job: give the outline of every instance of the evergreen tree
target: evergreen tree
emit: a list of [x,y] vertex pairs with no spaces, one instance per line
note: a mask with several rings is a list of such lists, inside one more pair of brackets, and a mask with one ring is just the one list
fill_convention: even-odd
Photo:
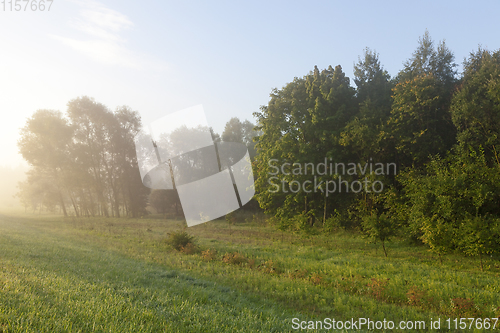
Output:
[[414,167],[421,168],[428,161],[430,155],[438,154],[445,155],[455,142],[455,128],[451,120],[450,107],[451,99],[456,80],[454,57],[446,46],[443,40],[436,49],[427,31],[419,41],[419,45],[411,58],[406,62],[405,67],[399,74],[396,80],[397,84],[393,89],[393,104],[387,130],[384,134],[384,140],[394,145],[396,152],[396,159],[401,168],[408,167]]
[[487,157],[495,159],[488,159],[494,161],[500,166],[500,159],[499,155],[500,143],[500,51],[492,52],[480,49],[471,54],[464,64],[464,72],[463,79],[458,91],[454,96],[451,108],[453,120],[458,132],[457,137],[460,142],[466,145],[470,145],[476,149],[482,146],[485,150]]

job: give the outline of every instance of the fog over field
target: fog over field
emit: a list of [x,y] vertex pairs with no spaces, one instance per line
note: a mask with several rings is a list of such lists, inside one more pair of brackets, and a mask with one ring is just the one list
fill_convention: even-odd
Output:
[[8,166],[0,166],[0,207],[9,207],[7,208],[21,207],[21,204],[18,198],[15,196],[18,191],[18,183],[26,179],[26,175],[25,173],[29,169],[25,166],[21,164],[16,167]]
[[0,333],[43,332],[131,332],[229,333],[326,331],[387,332],[498,331],[500,324],[500,27],[498,0],[470,1],[311,1],[33,0],[0,0],[0,320]]

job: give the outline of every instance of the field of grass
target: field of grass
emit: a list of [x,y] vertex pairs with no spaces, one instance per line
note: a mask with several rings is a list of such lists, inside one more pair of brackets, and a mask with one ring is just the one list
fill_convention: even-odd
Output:
[[425,321],[429,332],[429,320],[441,318],[441,329],[446,318],[498,318],[500,314],[500,262],[492,258],[483,258],[485,270],[480,272],[478,259],[450,255],[443,258],[443,264],[423,247],[411,246],[403,242],[388,243],[388,259],[378,245],[368,243],[358,235],[343,232],[306,238],[278,231],[251,217],[240,217],[234,226],[223,220],[210,222],[185,230],[196,237],[196,248],[188,248],[183,252],[175,251],[165,241],[167,234],[184,228],[181,221],[160,219],[66,218],[55,216],[6,213],[0,216],[0,333],[18,332],[292,332],[292,318],[308,321],[329,318],[340,320],[367,318],[373,321]]

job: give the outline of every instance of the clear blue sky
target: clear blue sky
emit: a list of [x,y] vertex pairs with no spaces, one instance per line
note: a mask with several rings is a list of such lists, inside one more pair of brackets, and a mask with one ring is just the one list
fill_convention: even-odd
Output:
[[267,103],[269,94],[274,87],[280,88],[295,77],[306,75],[316,64],[320,69],[340,64],[352,80],[353,65],[366,47],[376,50],[383,65],[393,77],[415,50],[419,38],[427,29],[436,43],[444,38],[459,63],[480,44],[492,50],[500,49],[499,26],[500,1],[422,1],[409,3],[401,1],[252,1],[141,1],[107,0],[97,1],[54,0],[50,12],[18,12],[0,9],[0,108],[3,117],[0,123],[0,138],[2,142],[0,165],[17,165],[21,159],[16,153],[16,144],[20,129],[31,114],[38,109],[55,109],[65,112],[67,101],[86,94],[113,109],[125,104],[140,112],[145,124],[171,112],[202,103],[210,123],[219,133],[232,116],[255,121],[251,114]]

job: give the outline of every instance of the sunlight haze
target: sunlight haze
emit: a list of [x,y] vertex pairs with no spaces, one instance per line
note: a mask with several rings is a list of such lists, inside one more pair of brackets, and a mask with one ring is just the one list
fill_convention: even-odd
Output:
[[[382,65],[394,76],[413,51],[419,38],[427,29],[435,41],[445,39],[458,64],[479,45],[493,49],[498,47],[496,32],[498,3],[494,1],[482,1],[483,6],[471,7],[469,2],[421,2],[417,8],[394,1],[387,2],[387,9],[368,0],[355,3],[318,1],[303,3],[281,1],[240,4],[229,2],[208,3],[197,1],[182,3],[170,1],[99,1],[54,0],[50,12],[0,11],[0,93],[0,109],[5,119],[0,123],[2,146],[0,165],[16,166],[22,162],[16,147],[20,129],[37,109],[53,109],[65,112],[68,101],[80,96],[89,96],[113,110],[118,106],[127,105],[141,113],[143,125],[174,111],[200,104],[204,106],[209,124],[220,134],[225,124],[232,116],[255,121],[252,114],[268,102],[268,96],[273,88],[280,88],[297,76],[306,75],[316,64],[320,69],[340,64],[352,81],[352,67],[367,46],[379,52]],[[446,10],[453,20],[444,20],[442,10]]]

